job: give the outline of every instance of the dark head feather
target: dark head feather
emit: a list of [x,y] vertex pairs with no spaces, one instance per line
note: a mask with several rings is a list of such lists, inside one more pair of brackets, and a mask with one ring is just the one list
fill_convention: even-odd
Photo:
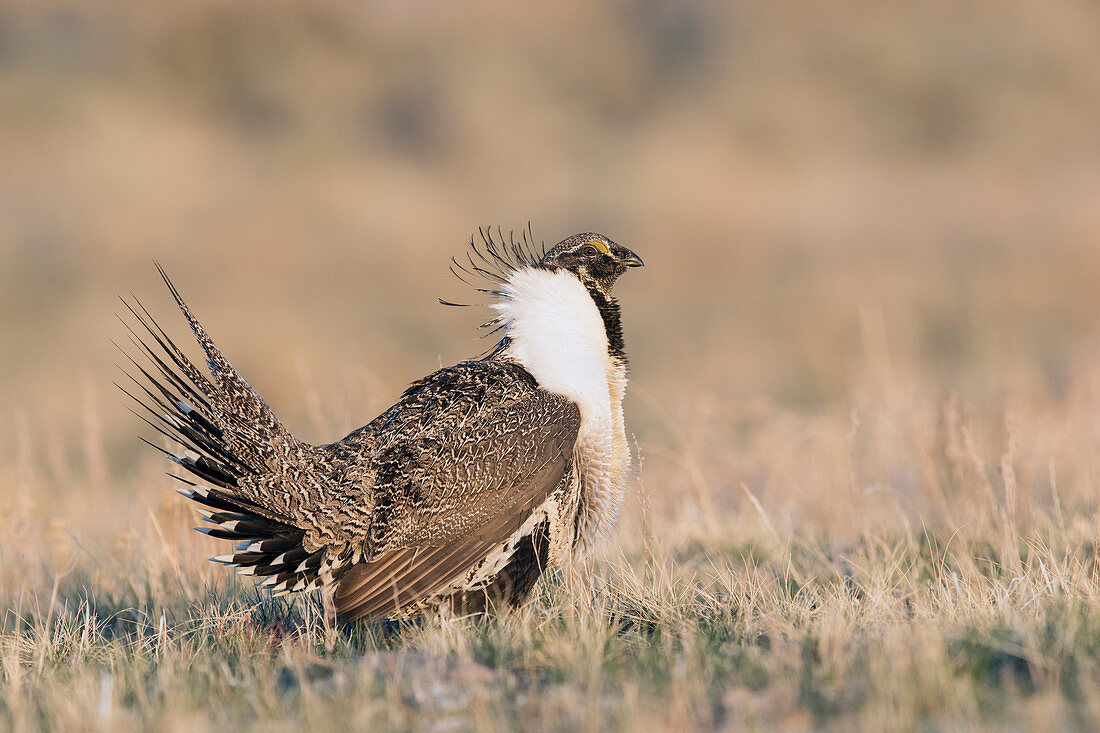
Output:
[[[479,227],[477,235],[471,237],[465,256],[451,258],[450,271],[464,284],[474,288],[476,292],[497,297],[504,296],[499,288],[515,270],[527,267],[538,267],[548,251],[544,242],[535,243],[529,222],[527,226],[518,236],[511,229],[506,238],[500,226],[495,231],[490,227]],[[454,302],[438,299],[441,304],[449,306],[467,306],[475,304]]]

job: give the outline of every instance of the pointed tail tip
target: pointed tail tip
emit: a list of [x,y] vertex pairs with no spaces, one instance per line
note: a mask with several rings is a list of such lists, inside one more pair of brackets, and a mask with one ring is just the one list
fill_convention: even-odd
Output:
[[165,269],[158,260],[154,259],[153,264],[159,274],[165,282],[171,289],[171,284],[168,276]]

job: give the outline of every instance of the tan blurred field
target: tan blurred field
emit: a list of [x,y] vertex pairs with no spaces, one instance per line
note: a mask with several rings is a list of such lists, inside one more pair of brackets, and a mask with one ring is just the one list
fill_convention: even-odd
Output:
[[[129,1],[9,0],[0,4],[0,602],[0,729],[637,729],[1097,729],[1100,714],[1100,8],[1087,0],[1034,3],[560,3],[537,11],[490,3],[195,2],[170,6]],[[329,653],[312,604],[271,602],[204,560],[223,548],[189,530],[195,522],[116,388],[119,294],[135,293],[183,343],[184,332],[151,263],[162,262],[225,352],[300,438],[327,442],[374,418],[412,379],[489,347],[475,332],[481,314],[435,303],[469,294],[446,268],[478,226],[521,228],[550,243],[576,231],[600,230],[646,259],[619,287],[633,374],[625,408],[640,460],[623,519],[599,557],[543,588],[530,608],[495,621],[348,627]]]

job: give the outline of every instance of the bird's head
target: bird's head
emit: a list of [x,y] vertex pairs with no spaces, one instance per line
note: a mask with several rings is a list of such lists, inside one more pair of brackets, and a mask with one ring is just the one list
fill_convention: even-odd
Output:
[[[610,290],[628,268],[644,266],[637,254],[600,234],[589,232],[568,237],[548,250],[534,242],[529,229],[517,237],[511,233],[505,238],[503,232],[481,229],[479,233],[481,242],[472,237],[464,259],[452,258],[451,272],[480,293],[496,297],[491,306],[498,314],[481,327],[490,329],[489,334],[509,329],[492,354],[510,345],[519,330],[530,328],[532,323],[547,325],[552,330],[587,310],[569,276],[574,276],[594,303],[603,322],[609,353],[625,364],[619,307]],[[471,305],[440,299],[443,305]]]
[[572,273],[590,290],[595,289],[608,296],[617,279],[629,268],[643,266],[643,260],[631,250],[616,243],[601,234],[589,232],[573,235],[548,250],[538,263],[539,267],[552,270],[564,270]]

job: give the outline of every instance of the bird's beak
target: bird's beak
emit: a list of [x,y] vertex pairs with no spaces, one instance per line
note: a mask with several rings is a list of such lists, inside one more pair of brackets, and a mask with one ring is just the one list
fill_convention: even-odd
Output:
[[621,258],[621,263],[627,267],[644,267],[644,262],[637,254],[630,250],[625,250],[625,252]]

